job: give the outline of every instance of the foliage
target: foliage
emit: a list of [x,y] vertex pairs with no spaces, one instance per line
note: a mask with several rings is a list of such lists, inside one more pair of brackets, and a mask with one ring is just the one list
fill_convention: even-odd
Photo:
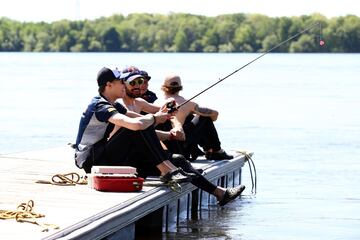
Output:
[[[115,15],[106,18],[104,17],[94,20],[75,21],[63,20],[50,23],[40,22],[20,22],[5,18],[0,18],[0,51],[51,52],[264,52],[268,50],[315,23],[321,23],[321,31],[318,25],[275,49],[274,52],[335,52],[360,53],[360,20],[358,16],[351,15],[328,19],[320,14],[315,14],[308,16],[271,18],[267,16],[258,14],[229,14],[210,17],[188,14],[145,14]],[[325,47],[320,48],[319,44],[321,37],[326,41]]]

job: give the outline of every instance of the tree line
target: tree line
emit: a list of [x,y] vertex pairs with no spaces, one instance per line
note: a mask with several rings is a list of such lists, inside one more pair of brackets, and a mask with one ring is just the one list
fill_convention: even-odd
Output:
[[[5,18],[0,18],[0,51],[35,52],[263,52],[268,50],[311,25],[318,22],[319,26],[312,28],[285,44],[274,50],[274,52],[327,52],[360,53],[360,21],[359,17],[352,15],[337,17],[329,19],[320,14],[305,15],[296,17],[270,17],[259,14],[228,14],[211,17],[189,14],[170,14],[166,15],[156,14],[138,13],[126,16],[120,15],[114,15],[110,17],[104,17],[93,20],[80,20],[76,21],[62,20],[49,23],[43,22],[21,22]],[[325,42],[324,47],[319,47],[319,42],[322,38]]]

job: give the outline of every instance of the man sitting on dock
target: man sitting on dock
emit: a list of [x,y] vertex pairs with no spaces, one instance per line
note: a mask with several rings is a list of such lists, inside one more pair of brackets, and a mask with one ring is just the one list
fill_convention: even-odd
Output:
[[[167,146],[175,152],[179,151],[187,158],[189,158],[191,154],[194,161],[199,154],[197,145],[202,146],[205,152],[206,159],[217,160],[231,159],[234,157],[228,154],[222,149],[218,134],[213,122],[217,120],[218,115],[218,111],[208,108],[199,106],[195,101],[189,101],[179,108],[175,116],[176,118],[181,124],[184,130],[186,138],[182,145],[176,144],[172,142],[168,142]],[[168,99],[174,99],[177,105],[180,105],[188,100],[178,94],[183,89],[180,76],[171,74],[166,77],[161,88],[164,94],[165,102]],[[165,123],[163,129],[169,128]]]
[[[174,181],[179,182],[190,181],[195,175],[184,172],[181,168],[177,168],[169,161],[155,133],[154,124],[163,122],[170,117],[164,108],[154,114],[148,114],[143,116],[129,111],[115,100],[124,96],[125,92],[125,87],[124,83],[120,78],[121,73],[116,69],[112,69],[103,67],[98,73],[97,78],[99,96],[94,97],[83,114],[80,123],[75,148],[75,161],[77,166],[84,169],[87,173],[91,172],[92,165],[106,165],[111,166],[127,165],[136,167],[140,176],[145,176],[155,171],[159,172],[161,181],[166,182]],[[110,137],[109,134],[115,125],[121,128]]]
[[[156,94],[148,90],[148,84],[146,81],[151,78],[145,70],[141,70],[134,66],[123,68],[122,73],[122,78],[125,82],[125,91],[126,93],[123,98],[118,99],[117,101],[126,106],[128,110],[139,113],[143,115],[150,113],[155,113],[159,111],[160,107],[152,102],[157,99]],[[165,131],[155,130],[160,140],[163,141],[171,139],[185,141],[185,136],[181,124],[173,117],[167,120],[177,126]],[[142,77],[135,79],[133,77],[137,75]],[[130,78],[133,79],[130,82]],[[146,95],[144,98],[144,94]]]

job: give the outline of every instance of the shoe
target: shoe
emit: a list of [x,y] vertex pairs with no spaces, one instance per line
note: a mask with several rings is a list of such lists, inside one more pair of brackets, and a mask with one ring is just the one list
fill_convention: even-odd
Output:
[[195,160],[200,156],[204,156],[206,154],[202,151],[201,151],[197,145],[196,145],[192,147],[190,155],[191,155],[190,160],[190,161],[194,161]]
[[162,176],[160,176],[160,181],[164,182],[165,183],[174,182],[181,183],[185,182],[189,182],[194,178],[192,177],[197,177],[195,174],[189,173],[184,172],[181,168],[179,168],[170,172],[169,172]]
[[233,159],[233,156],[228,154],[222,149],[216,152],[206,152],[205,157],[207,158],[205,159],[212,160],[226,160]]
[[226,204],[229,202],[235,199],[239,196],[240,196],[243,191],[244,191],[245,187],[244,185],[239,185],[239,186],[232,188],[227,188],[225,192],[224,196],[222,200],[217,203],[221,206],[227,205]]

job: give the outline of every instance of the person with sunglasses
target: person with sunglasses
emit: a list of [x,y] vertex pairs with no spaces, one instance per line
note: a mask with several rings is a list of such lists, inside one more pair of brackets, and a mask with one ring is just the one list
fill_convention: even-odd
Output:
[[[116,100],[125,96],[125,86],[124,81],[119,78],[121,74],[119,70],[104,67],[98,72],[97,79],[99,95],[93,98],[81,118],[75,146],[75,164],[80,168],[84,169],[86,173],[90,172],[93,165],[119,166],[124,165],[132,166],[136,168],[139,176],[144,177],[149,175],[160,174],[160,181],[167,182],[171,181],[180,182],[184,182],[189,181],[196,176],[194,174],[185,172],[180,168],[175,167],[167,158],[166,154],[163,150],[159,140],[156,135],[154,127],[156,123],[163,122],[171,116],[163,108],[153,114],[142,115],[129,111]],[[115,125],[120,128],[115,132],[110,135]],[[138,154],[141,151],[142,155]]]
[[[124,74],[135,71],[138,71],[141,76],[143,77],[144,81],[140,86],[140,96],[136,96],[139,97],[140,97],[150,103],[154,103],[158,98],[154,92],[149,90],[148,87],[149,81],[151,78],[147,72],[143,70],[141,70],[135,66],[130,66],[123,68],[121,72]],[[147,114],[143,112],[142,112],[142,114]]]
[[[241,185],[231,188],[224,188],[217,186],[212,183],[202,175],[202,171],[195,169],[189,161],[181,154],[174,154],[169,151],[167,151],[171,162],[176,166],[179,167],[187,172],[196,174],[197,178],[192,179],[191,183],[197,187],[213,195],[217,198],[219,205],[222,206],[241,195],[245,188],[245,186]],[[159,110],[159,106],[146,102],[144,99],[140,98],[141,92],[140,90],[141,86],[144,82],[144,72],[148,75],[146,71],[141,71],[136,68],[121,75],[121,79],[123,79],[125,83],[126,95],[118,101],[123,104],[127,109],[139,113],[142,111],[149,113],[154,113]],[[184,132],[178,133],[175,128],[168,131],[156,131],[160,140],[184,140]],[[180,129],[182,131],[181,126]]]
[[[144,115],[150,113],[155,113],[159,111],[161,107],[155,104],[150,103],[143,99],[141,94],[142,90],[141,91],[142,86],[145,82],[145,78],[151,78],[146,71],[140,70],[132,65],[130,68],[125,68],[129,71],[122,72],[121,79],[124,80],[125,86],[125,93],[124,97],[117,100],[119,103],[124,105],[129,110]],[[178,140],[184,140],[185,136],[180,125],[180,127],[171,129],[164,131],[156,130],[157,135],[161,141],[166,140],[170,138]],[[164,107],[168,104],[166,103],[162,106]],[[170,120],[171,118],[167,119]]]

